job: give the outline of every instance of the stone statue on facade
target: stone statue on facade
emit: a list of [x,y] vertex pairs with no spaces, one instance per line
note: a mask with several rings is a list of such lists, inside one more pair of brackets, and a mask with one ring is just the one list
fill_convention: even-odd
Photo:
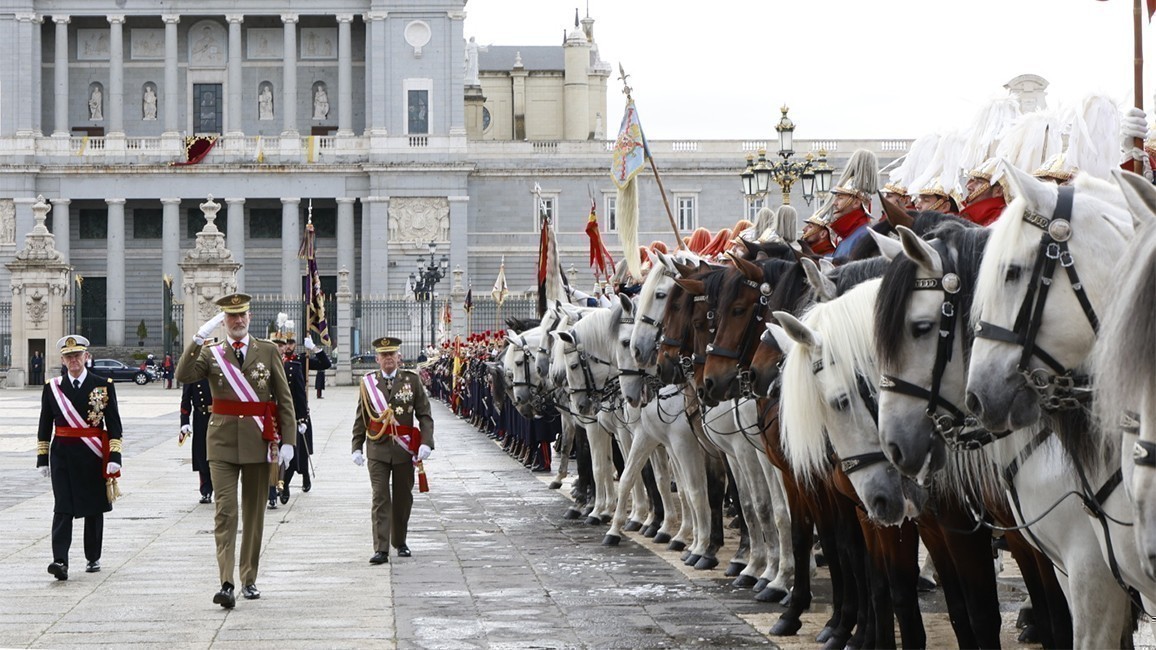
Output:
[[478,48],[475,38],[471,36],[466,47],[466,52],[465,85],[480,85],[479,75]]
[[142,104],[143,120],[149,121],[157,119],[157,95],[152,85],[146,85],[143,95]]
[[258,99],[259,120],[274,120],[273,95],[269,83],[262,86]]
[[100,86],[93,86],[88,103],[90,115],[90,120],[95,121],[103,120],[103,98]]
[[15,244],[15,205],[13,201],[9,200],[4,200],[0,202],[0,244]]
[[327,118],[330,108],[328,96],[327,92],[323,84],[319,84],[315,90],[313,101],[313,120],[322,120]]

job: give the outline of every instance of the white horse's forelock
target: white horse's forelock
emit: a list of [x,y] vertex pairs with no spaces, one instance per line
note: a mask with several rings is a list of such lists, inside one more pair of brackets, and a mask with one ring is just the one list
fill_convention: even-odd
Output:
[[828,405],[823,394],[819,378],[813,370],[813,363],[822,360],[824,373],[832,373],[851,401],[859,400],[858,375],[863,373],[873,393],[879,369],[874,354],[873,336],[863,336],[862,331],[873,332],[874,303],[882,280],[873,280],[861,284],[834,301],[815,305],[802,317],[802,322],[820,334],[822,342],[818,350],[798,344],[787,357],[783,370],[781,409],[784,449],[793,467],[810,481],[825,475],[830,465],[827,455],[825,428]]

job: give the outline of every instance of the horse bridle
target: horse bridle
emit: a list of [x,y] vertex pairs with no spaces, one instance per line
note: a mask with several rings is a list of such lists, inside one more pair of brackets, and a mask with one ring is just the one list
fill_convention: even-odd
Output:
[[[739,396],[745,398],[754,396],[751,389],[752,383],[750,369],[743,367],[743,360],[747,359],[747,355],[755,338],[754,334],[765,321],[764,313],[769,303],[773,290],[768,282],[756,282],[747,278],[743,278],[742,283],[759,291],[758,306],[753,306],[742,337],[741,347],[738,351],[716,346],[712,342],[706,346],[706,356],[717,356],[730,359],[734,359],[739,371],[736,377],[740,384]],[[717,329],[716,314],[713,309],[707,312],[707,319],[715,324],[713,329]]]
[[[881,450],[839,459],[839,465],[845,475],[849,475],[855,472],[876,464],[889,462],[886,456]],[[878,403],[876,397],[871,391],[866,379],[862,373],[856,372],[856,387],[859,396],[863,401],[874,423],[878,428]],[[820,359],[812,362],[812,373],[816,375],[825,369],[824,361]],[[838,458],[832,447],[832,456]]]
[[[1060,186],[1055,209],[1051,218],[1026,210],[1022,218],[1025,222],[1043,230],[1027,292],[1011,331],[983,320],[976,324],[976,337],[1010,343],[1023,348],[1016,368],[1040,398],[1043,408],[1047,410],[1062,410],[1079,408],[1091,395],[1090,378],[1065,367],[1035,342],[1042,324],[1042,316],[1057,263],[1065,270],[1077,299],[1094,332],[1098,332],[1099,320],[1078,276],[1068,244],[1072,234],[1071,216],[1075,190],[1068,186]],[[1029,369],[1029,362],[1034,355],[1052,369],[1053,375],[1043,368]]]
[[[935,359],[933,363],[930,390],[892,375],[882,374],[880,380],[880,390],[927,400],[926,415],[932,421],[934,430],[953,448],[963,450],[974,450],[1008,435],[1010,432],[990,432],[979,426],[978,421],[940,394],[943,375],[954,353],[954,343],[962,282],[956,273],[948,271],[939,278],[915,278],[913,291],[934,290],[943,292],[943,300],[940,306],[939,326]],[[945,248],[938,242],[932,242],[944,263],[949,259]],[[939,408],[948,411],[941,414]]]
[[570,334],[573,340],[573,345],[578,355],[578,363],[582,371],[584,387],[580,388],[567,387],[567,391],[572,395],[576,393],[583,393],[592,399],[596,399],[600,402],[604,400],[607,388],[612,385],[617,386],[616,377],[608,376],[605,384],[601,387],[597,386],[590,362],[601,364],[613,369],[615,364],[597,357],[587,352],[584,345],[580,342],[578,334],[575,330],[570,330]]

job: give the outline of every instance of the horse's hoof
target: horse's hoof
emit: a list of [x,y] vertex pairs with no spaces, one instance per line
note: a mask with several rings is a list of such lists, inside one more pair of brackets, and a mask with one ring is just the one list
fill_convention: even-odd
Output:
[[580,511],[573,508],[569,508],[563,515],[564,519],[571,520],[576,520],[582,516]]
[[1024,629],[1033,624],[1033,615],[1031,606],[1025,605],[1019,609],[1016,625],[1016,629]]
[[688,566],[695,566],[702,557],[702,555],[687,552],[683,559],[683,563]]
[[789,595],[787,591],[781,588],[775,587],[768,587],[758,592],[755,598],[757,602],[780,602]]
[[644,529],[642,533],[644,537],[649,538],[655,538],[661,526],[657,524],[652,524]]
[[[734,561],[731,561],[723,574],[727,577],[735,577],[740,575],[742,570],[746,567],[746,564]],[[735,586],[740,586],[736,584]]]
[[824,554],[821,552],[816,552],[813,557],[814,561],[816,567],[824,567],[828,564]]
[[1017,638],[1018,642],[1024,644],[1033,644],[1040,643],[1040,636],[1038,629],[1034,623],[1030,622],[1022,628]]
[[835,633],[835,629],[829,626],[825,626],[816,636],[815,639],[816,643],[824,643],[831,639]]
[[709,556],[702,556],[694,565],[695,570],[710,570],[716,568],[719,564],[717,557]]
[[783,617],[770,628],[769,634],[773,636],[793,636],[802,628],[802,623],[800,619],[790,619]]
[[[672,538],[670,534],[665,532],[660,532],[655,534],[653,541],[656,544],[662,544],[670,542]],[[670,550],[681,550],[679,549],[672,549]]]
[[860,647],[860,644],[849,638],[844,639],[834,635],[823,644],[823,650],[847,650]]
[[606,515],[601,516],[600,523],[605,524],[609,524],[613,520],[613,516],[610,514],[606,514]]
[[[667,546],[668,550],[675,551],[683,551],[686,547],[686,543],[680,540],[673,540]],[[655,541],[658,542],[657,535]]]
[[589,517],[593,511],[594,510],[594,506],[593,505],[589,505],[583,508],[583,516],[585,516]]
[[790,608],[792,604],[793,600],[793,593],[789,593],[778,603],[782,606],[786,608]]
[[634,520],[628,520],[625,526],[623,527],[625,531],[630,532],[634,532],[638,531],[642,529],[642,523]]
[[756,581],[755,576],[743,574],[740,573],[732,583],[733,587],[748,589],[754,585]]
[[935,582],[923,576],[919,576],[917,583],[917,591],[921,593],[926,593],[933,592],[937,587]]
[[763,591],[769,584],[770,580],[763,578],[759,578],[753,587],[753,591],[759,592]]
[[599,525],[603,523],[600,517],[593,516],[589,516],[585,519],[585,523],[589,525]]
[[617,535],[608,534],[604,536],[604,537],[601,543],[604,546],[618,546],[621,540],[621,536]]
[[552,481],[549,485],[549,489],[554,490],[559,489],[563,486],[561,481],[554,480],[556,481]]

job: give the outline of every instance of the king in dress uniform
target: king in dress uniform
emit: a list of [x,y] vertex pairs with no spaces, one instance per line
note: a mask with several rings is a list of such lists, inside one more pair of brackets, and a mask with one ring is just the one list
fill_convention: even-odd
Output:
[[400,338],[382,337],[373,342],[379,369],[365,375],[361,382],[360,396],[353,425],[352,460],[358,467],[368,462],[372,493],[372,532],[376,551],[369,561],[373,564],[387,563],[391,544],[397,551],[398,557],[411,557],[406,537],[413,500],[412,491],[415,479],[415,464],[422,472],[421,464],[434,448],[433,423],[428,396],[416,372],[399,369]]
[[[285,466],[292,460],[297,431],[290,391],[280,356],[275,345],[249,335],[250,297],[244,294],[231,294],[215,302],[223,310],[203,325],[181,356],[176,368],[176,380],[186,384],[208,379],[213,401],[206,437],[207,457],[216,494],[215,513],[215,538],[221,587],[212,600],[226,609],[235,606],[234,585],[235,548],[238,522],[237,484],[241,481],[241,513],[243,532],[240,553],[240,573],[243,596],[247,599],[260,598],[256,584],[265,511],[265,499],[274,468],[279,464]],[[204,346],[204,342],[223,321],[228,335],[220,345]]]
[[44,385],[38,431],[37,465],[43,476],[51,476],[54,498],[54,515],[51,533],[53,557],[47,571],[59,580],[67,580],[74,518],[85,518],[84,547],[87,562],[86,572],[99,572],[103,535],[103,514],[112,510],[111,499],[115,497],[115,481],[121,470],[122,430],[115,391],[111,380],[99,377],[87,370],[89,340],[76,334],[61,338],[58,343],[66,373]]

